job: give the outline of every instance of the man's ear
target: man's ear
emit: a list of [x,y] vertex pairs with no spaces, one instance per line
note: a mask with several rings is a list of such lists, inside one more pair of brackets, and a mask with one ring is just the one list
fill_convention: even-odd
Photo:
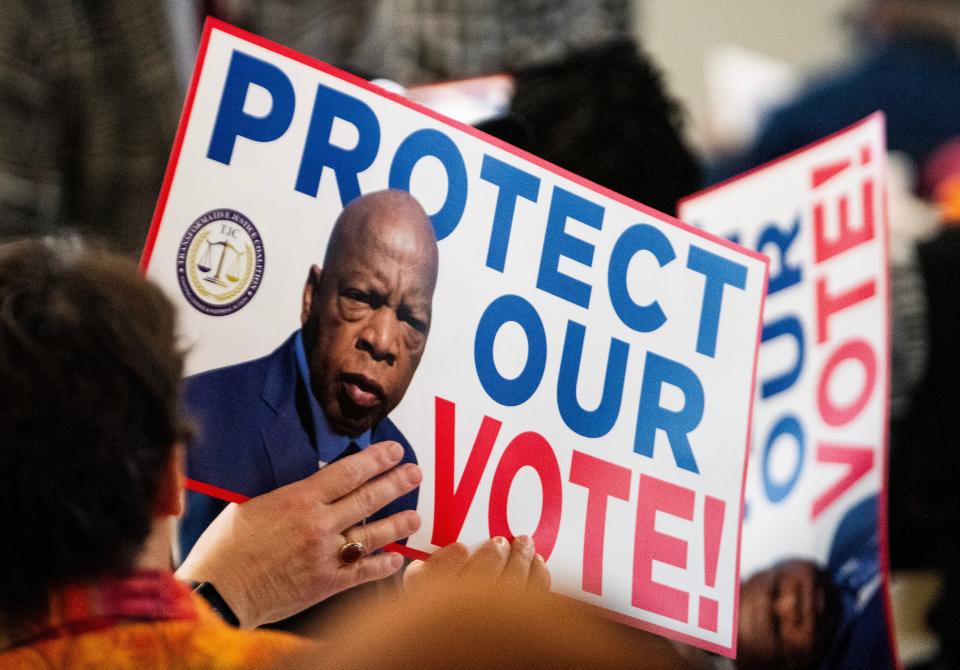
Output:
[[178,442],[171,451],[160,474],[160,478],[157,489],[154,507],[154,517],[180,516],[184,508],[185,474],[185,447]]
[[301,326],[305,325],[310,314],[314,299],[317,293],[322,275],[322,268],[315,264],[310,267],[303,291],[301,315]]

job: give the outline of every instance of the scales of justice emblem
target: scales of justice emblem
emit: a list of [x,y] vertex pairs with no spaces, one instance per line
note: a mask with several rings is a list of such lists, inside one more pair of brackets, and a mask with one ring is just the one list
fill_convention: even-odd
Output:
[[249,219],[237,211],[228,209],[215,209],[202,215],[191,224],[181,241],[177,256],[177,270],[180,287],[190,304],[201,312],[213,316],[221,316],[234,313],[248,303],[260,286],[264,267],[264,254],[262,240],[257,230]]

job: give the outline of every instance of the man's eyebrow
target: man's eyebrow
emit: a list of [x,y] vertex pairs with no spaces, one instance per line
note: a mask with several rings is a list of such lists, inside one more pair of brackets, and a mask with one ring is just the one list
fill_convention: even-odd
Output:
[[424,297],[420,297],[410,300],[405,298],[400,301],[397,306],[397,310],[405,309],[415,315],[422,315],[428,317],[430,316],[432,305],[432,301]]

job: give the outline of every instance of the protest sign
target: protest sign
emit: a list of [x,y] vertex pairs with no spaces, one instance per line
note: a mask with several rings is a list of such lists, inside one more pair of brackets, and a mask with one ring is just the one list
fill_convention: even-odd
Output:
[[[884,118],[880,112],[828,139],[684,200],[678,210],[685,221],[764,253],[771,258],[769,290],[764,312],[751,456],[747,484],[741,568],[744,579],[786,559],[802,558],[827,568],[843,598],[838,604],[842,609],[826,667],[840,667],[854,654],[856,667],[891,667],[886,595],[886,443],[889,385],[889,307]],[[852,642],[858,628],[870,630],[869,641]],[[740,602],[745,611],[750,605],[746,585]],[[821,611],[817,625],[832,618]]]
[[[147,272],[178,304],[188,357],[187,409],[203,418],[189,461],[192,490],[235,502],[316,471],[326,443],[394,438],[412,449],[425,472],[416,504],[424,525],[400,551],[419,557],[455,540],[471,544],[493,535],[531,534],[552,573],[556,590],[599,606],[622,621],[730,655],[734,652],[740,519],[753,383],[767,265],[764,258],[645,207],[343,72],[216,21],[205,29],[196,70],[143,260]],[[382,202],[384,188],[409,191],[429,214],[439,251],[439,273],[430,311],[429,290],[396,257],[420,267],[434,241],[398,251],[392,245],[414,225],[397,214],[368,234],[369,254],[357,253],[339,240],[326,270],[319,270],[335,222],[348,202]],[[313,328],[320,298],[330,286],[336,309],[324,325]],[[340,356],[364,366],[362,373],[317,364]],[[383,381],[399,369],[415,370],[411,383]],[[321,343],[332,338],[347,344],[339,350]],[[363,422],[378,408],[390,414]],[[311,386],[317,402],[302,399]]]

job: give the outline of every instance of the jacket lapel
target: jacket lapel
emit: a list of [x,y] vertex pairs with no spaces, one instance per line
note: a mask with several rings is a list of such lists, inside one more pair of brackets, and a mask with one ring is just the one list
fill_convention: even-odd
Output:
[[293,335],[277,351],[275,359],[267,369],[264,382],[262,398],[273,414],[270,421],[260,428],[264,447],[278,487],[300,480],[309,475],[318,471],[318,457],[310,442],[309,436],[298,415],[295,398],[297,384],[301,383],[297,371]]

